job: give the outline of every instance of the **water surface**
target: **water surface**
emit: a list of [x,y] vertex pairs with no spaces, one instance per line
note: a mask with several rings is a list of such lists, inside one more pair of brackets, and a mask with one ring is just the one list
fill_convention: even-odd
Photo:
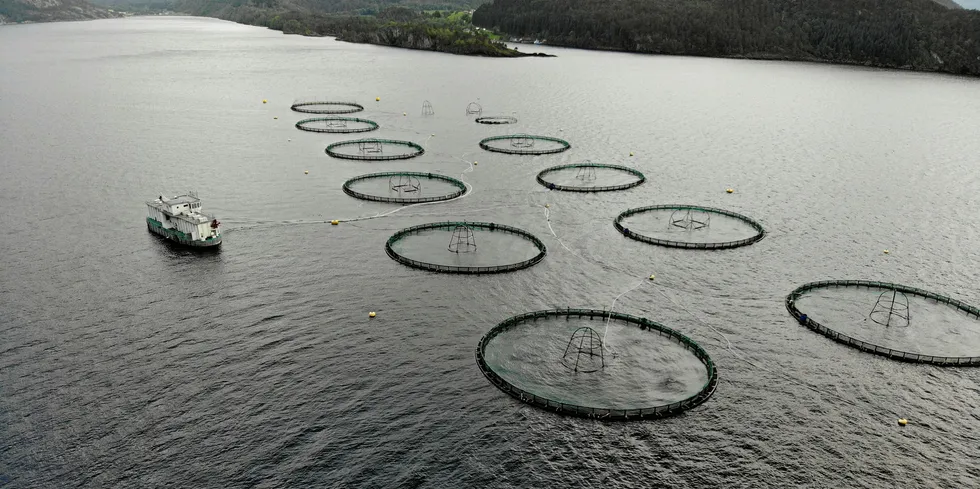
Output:
[[[342,43],[205,19],[156,17],[0,27],[0,166],[0,474],[10,487],[620,487],[971,487],[980,485],[976,456],[980,370],[907,365],[848,349],[794,323],[782,305],[785,295],[802,283],[835,277],[904,283],[979,304],[977,231],[980,80],[946,76],[810,64],[647,56],[538,47],[556,58],[488,59]],[[681,416],[661,421],[615,424],[562,417],[521,404],[486,382],[474,361],[478,338],[497,322],[522,312],[567,306],[609,308],[662,322],[701,343],[719,366],[719,389],[707,403]],[[544,240],[550,254],[535,267],[509,274],[476,277],[426,273],[388,259],[383,242],[399,228],[442,220],[493,221],[526,229]],[[717,252],[665,249],[625,238],[612,227],[613,217],[626,208],[680,202],[722,207],[757,218],[771,233],[753,246]],[[351,137],[297,131],[290,103],[303,96],[357,100],[382,127],[370,137],[411,140],[425,145],[426,155],[412,160],[370,163],[330,159],[324,146]],[[226,227],[222,251],[202,256],[172,248],[145,230],[145,200],[193,189]],[[474,190],[457,201],[407,208],[352,199],[341,191],[343,181],[366,172],[400,170],[439,172],[464,179]],[[549,192],[533,179],[543,168],[587,159],[636,167],[651,180],[627,192],[588,194]],[[526,157],[483,152],[477,142],[486,136],[519,133],[560,135],[574,147],[557,155]],[[477,100],[488,114],[515,114],[519,124],[499,127],[475,124],[464,108]],[[385,215],[332,227],[324,220]],[[420,116],[426,99],[436,115]]]

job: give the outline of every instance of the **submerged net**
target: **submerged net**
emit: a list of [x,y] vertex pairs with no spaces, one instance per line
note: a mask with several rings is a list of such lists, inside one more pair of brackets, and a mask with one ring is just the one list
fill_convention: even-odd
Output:
[[[410,141],[379,139],[361,139],[338,142],[328,145],[325,152],[332,157],[345,159],[373,161],[408,159],[422,155],[425,151],[421,145]],[[408,148],[408,152],[402,151]],[[397,150],[392,153],[392,149]]]
[[319,117],[300,120],[295,125],[296,128],[304,131],[323,133],[351,133],[368,132],[378,129],[379,125],[375,122],[370,120],[350,117]]
[[[761,224],[747,216],[723,209],[700,206],[670,204],[629,209],[618,215],[614,221],[615,228],[626,237],[636,240],[662,246],[681,248],[714,250],[735,248],[752,244],[762,239],[766,233]],[[653,213],[667,213],[664,219],[665,225],[660,233],[656,234],[645,230],[632,229],[626,221],[633,216]],[[718,219],[710,220],[711,216],[724,216],[737,223],[751,228],[753,234],[747,238],[735,239],[713,240],[713,237],[729,235],[723,233],[728,229],[716,229],[720,223]],[[716,234],[704,234],[708,239],[698,240],[697,233],[703,233],[710,230]],[[686,239],[675,239],[671,232],[681,232]]]
[[[544,169],[538,174],[536,179],[538,183],[552,190],[579,192],[599,192],[623,190],[638,186],[646,181],[644,174],[632,168],[616,165],[600,164],[588,162],[574,164],[560,165]],[[633,178],[626,182],[602,185],[598,183],[608,183],[602,181],[606,170],[610,170]],[[566,184],[558,177],[562,174],[574,171],[574,179],[570,178],[564,179],[570,181]]]
[[[385,244],[386,253],[393,259],[407,266],[435,272],[463,274],[483,274],[509,272],[530,267],[543,260],[547,252],[544,243],[529,232],[513,227],[495,223],[458,221],[432,223],[413,226],[399,231],[390,237]],[[519,254],[519,259],[515,261],[501,259],[500,254]],[[504,237],[514,245],[523,245],[524,249],[508,249]],[[405,243],[410,238],[422,243],[414,248]]]
[[345,114],[358,112],[364,110],[363,106],[355,102],[349,101],[340,101],[324,100],[313,98],[311,99],[303,99],[297,100],[291,105],[291,109],[297,112],[317,114]]
[[[830,280],[807,283],[792,291],[785,299],[785,306],[798,323],[833,340],[859,350],[901,361],[949,366],[980,366],[980,309],[955,299],[921,289],[893,283],[859,280]],[[856,299],[838,297],[833,300],[823,300],[823,306],[816,309],[801,310],[801,303],[815,305],[811,297],[819,292],[850,288],[858,292],[865,292],[865,297]],[[968,335],[951,324],[950,319],[966,323]],[[941,353],[941,349],[957,350],[961,353]],[[921,319],[912,321],[911,308],[916,308],[915,316]],[[930,312],[930,306],[947,306]],[[931,352],[921,350],[917,352],[912,348],[936,350]],[[821,316],[820,321],[814,319],[813,315]],[[953,315],[943,314],[944,309]],[[949,336],[953,336],[956,340],[951,342]],[[909,346],[898,346],[902,342]],[[969,342],[972,336],[973,346]]]
[[[350,179],[344,182],[343,190],[346,194],[359,199],[371,201],[394,203],[419,203],[443,201],[455,199],[463,195],[467,188],[464,182],[454,178],[438,174],[421,172],[381,172],[362,175]],[[367,188],[374,184],[371,193]]]
[[[539,155],[559,153],[567,150],[571,147],[570,143],[562,139],[553,137],[522,134],[514,134],[488,137],[480,141],[479,145],[482,149],[493,152],[522,155]],[[546,145],[539,145],[542,141]],[[505,147],[502,143],[506,143]]]
[[[482,337],[476,349],[477,364],[489,381],[504,392],[525,403],[554,412],[576,416],[615,420],[662,418],[680,413],[704,403],[713,393],[717,385],[717,371],[707,352],[691,339],[667,327],[644,318],[603,310],[570,308],[531,312],[512,317],[498,324]],[[619,345],[612,356],[600,352],[606,342],[590,327],[579,327],[580,323],[590,321],[616,330]],[[574,361],[584,367],[576,370]]]

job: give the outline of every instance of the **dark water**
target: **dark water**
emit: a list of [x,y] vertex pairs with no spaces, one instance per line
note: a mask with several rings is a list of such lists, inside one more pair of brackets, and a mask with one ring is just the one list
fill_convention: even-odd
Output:
[[371,196],[395,199],[410,199],[446,197],[461,191],[460,187],[444,180],[407,175],[398,176],[383,176],[356,181],[350,185],[351,190]]
[[[529,392],[552,400],[591,407],[611,409],[638,409],[670,404],[697,394],[708,380],[706,368],[696,356],[678,343],[654,332],[641,330],[635,325],[599,319],[550,318],[527,322],[497,335],[486,345],[485,356],[488,366],[509,382]],[[583,327],[592,328],[596,335],[592,339],[587,332],[578,332]],[[586,334],[584,341],[579,334]]]
[[540,254],[540,250],[530,241],[518,235],[507,232],[492,231],[485,229],[456,226],[452,228],[424,231],[417,234],[408,235],[392,244],[392,249],[398,254],[410,259],[432,264],[461,267],[486,267],[514,265],[530,259]]
[[[17,488],[81,487],[971,487],[980,484],[976,452],[980,439],[980,370],[906,365],[848,349],[793,323],[782,305],[783,296],[802,282],[838,277],[907,283],[977,304],[977,231],[980,80],[809,64],[640,56],[544,48],[560,57],[508,60],[470,58],[313,39],[204,19],[135,19],[0,27],[0,136],[3,176],[0,187],[0,481]],[[499,320],[525,311],[568,306],[610,308],[659,321],[701,342],[719,365],[720,385],[712,400],[683,416],[656,422],[609,424],[559,417],[519,404],[487,383],[475,365],[473,351],[481,335]],[[546,242],[550,254],[536,267],[506,275],[460,278],[401,267],[385,255],[382,244],[397,228],[444,219],[494,221],[528,229]],[[612,227],[612,218],[628,207],[679,201],[722,207],[758,218],[771,233],[754,246],[719,252],[662,249],[624,238]],[[369,108],[359,115],[382,124],[371,136],[413,140],[427,147],[422,159],[370,164],[329,159],[323,147],[346,137],[299,132],[288,106],[301,95],[355,99]],[[145,199],[194,188],[227,228],[221,253],[201,256],[170,248],[144,229]],[[356,174],[395,169],[462,175],[474,192],[454,202],[405,209],[349,199],[339,187]],[[632,191],[589,195],[549,192],[533,180],[544,167],[586,160],[635,165],[651,180]],[[480,138],[514,132],[561,136],[573,144],[571,152],[536,158],[481,152]],[[489,113],[516,114],[522,123],[502,128],[473,124],[463,112],[475,100]],[[322,221],[383,214],[387,216],[330,226]],[[436,116],[420,117],[422,101],[431,100]],[[957,337],[956,342],[980,346],[980,338]]]
[[546,173],[543,178],[546,182],[564,186],[577,187],[598,187],[631,184],[638,181],[638,177],[625,171],[607,168],[591,168],[582,167],[578,168],[570,168]]
[[978,351],[977,340],[980,336],[980,321],[957,308],[918,296],[897,294],[893,297],[893,292],[876,289],[840,288],[836,289],[819,289],[805,294],[796,302],[801,311],[814,311],[809,316],[829,328],[876,345],[909,352],[945,356],[971,356]]
[[692,243],[723,243],[750,238],[758,234],[757,230],[744,220],[717,213],[688,210],[657,209],[632,215],[622,220],[621,225],[633,232],[650,238]]

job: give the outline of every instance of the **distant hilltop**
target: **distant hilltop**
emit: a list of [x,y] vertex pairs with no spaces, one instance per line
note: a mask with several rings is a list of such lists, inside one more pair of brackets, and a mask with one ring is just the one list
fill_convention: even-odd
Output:
[[0,0],[0,24],[40,22],[69,21],[85,20],[120,17],[122,14],[106,8],[96,6],[84,0]]
[[511,39],[547,39],[548,45],[657,54],[824,62],[980,76],[980,11],[965,9],[950,0],[565,0],[493,0],[477,8],[473,15],[473,24],[499,33]]
[[551,56],[546,54],[525,52],[509,47],[498,33],[471,25],[472,7],[482,0],[444,0],[440,3],[424,3],[428,0],[342,0],[256,0],[249,2],[238,0],[178,0],[174,9],[194,15],[209,16],[251,25],[262,26],[288,34],[312,36],[333,36],[342,41],[473,56],[502,57]]

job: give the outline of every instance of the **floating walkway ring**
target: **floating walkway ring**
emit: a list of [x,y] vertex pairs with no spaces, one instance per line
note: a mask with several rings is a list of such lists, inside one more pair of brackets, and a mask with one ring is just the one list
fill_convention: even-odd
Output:
[[[461,221],[457,222],[443,222],[423,224],[403,229],[392,235],[385,244],[385,250],[389,257],[407,266],[435,272],[458,274],[482,274],[501,273],[519,270],[530,267],[543,260],[547,252],[546,247],[542,241],[532,234],[521,229],[496,223]],[[480,267],[443,265],[415,260],[397,253],[391,245],[410,235],[432,230],[443,230],[452,231],[460,226],[464,226],[470,229],[477,229],[514,234],[531,242],[539,250],[536,255],[526,260],[510,264],[495,266],[484,266]]]
[[517,117],[507,116],[485,116],[481,117],[476,117],[475,122],[482,124],[494,125],[511,124],[517,123],[518,121]]
[[[616,165],[589,163],[578,163],[574,164],[560,165],[544,169],[537,176],[536,181],[546,187],[553,190],[579,192],[598,192],[623,190],[635,187],[640,185],[646,181],[644,174],[632,168]],[[575,168],[610,169],[614,169],[628,173],[637,177],[636,181],[624,184],[598,187],[574,186],[559,185],[548,181],[544,178],[547,174],[567,169],[577,169]]]
[[949,305],[974,317],[980,319],[980,309],[958,300],[921,289],[892,283],[860,280],[832,280],[807,283],[792,291],[785,299],[785,305],[790,314],[801,324],[838,342],[872,354],[884,356],[894,360],[916,363],[924,363],[945,366],[980,366],[980,356],[961,357],[953,356],[928,355],[903,351],[872,344],[836,331],[818,322],[799,310],[795,303],[806,292],[818,289],[848,287],[890,290],[934,300],[935,302]]
[[[355,198],[371,201],[394,203],[421,203],[451,200],[461,196],[465,193],[467,188],[464,182],[447,176],[432,173],[414,172],[381,172],[357,176],[344,182],[342,191]],[[392,178],[391,177],[425,178],[447,182],[458,189],[453,192],[445,195],[424,197],[389,197],[367,194],[353,190],[350,186],[359,181],[374,179]]]
[[[493,385],[515,398],[521,401],[543,409],[566,415],[617,421],[665,418],[693,408],[705,402],[716,390],[718,380],[716,367],[707,352],[693,340],[674,330],[651,320],[626,314],[602,310],[586,309],[555,309],[526,313],[506,319],[494,327],[482,337],[476,349],[476,361],[482,372]],[[633,409],[616,409],[575,405],[543,397],[524,390],[509,382],[492,370],[485,360],[486,346],[500,333],[514,328],[524,323],[547,317],[584,317],[616,320],[635,325],[642,330],[653,332],[677,342],[695,355],[707,369],[707,380],[698,393],[680,401],[664,405]]]
[[[662,246],[680,248],[713,250],[730,249],[750,245],[764,238],[766,233],[761,224],[747,216],[719,208],[690,205],[668,204],[670,205],[658,205],[629,209],[618,215],[614,221],[615,228],[626,237],[639,241]],[[744,222],[755,230],[756,234],[748,238],[736,241],[720,242],[696,243],[655,238],[635,233],[622,225],[622,221],[631,216],[642,213],[657,210],[688,210],[725,215]]]
[[[363,139],[343,141],[328,145],[325,150],[326,154],[335,158],[370,161],[380,161],[406,159],[414,158],[425,153],[424,148],[418,144],[410,141],[379,139],[368,138],[370,139]],[[383,145],[405,146],[412,149],[413,153],[405,153],[390,155],[383,154]],[[344,146],[357,146],[361,149],[361,154],[355,154],[341,153],[334,150]]]
[[[571,147],[570,143],[562,139],[553,137],[519,134],[488,137],[480,141],[479,145],[482,149],[493,152],[523,155],[539,155],[559,153],[567,150]],[[560,146],[556,148],[534,149],[533,146],[533,141],[544,141],[558,143]],[[497,147],[486,144],[495,141],[502,141],[507,140],[511,141],[513,147],[509,148]],[[514,144],[515,139],[522,142],[519,144]]]
[[[379,125],[375,122],[370,120],[350,117],[317,117],[298,121],[295,125],[296,128],[305,131],[323,133],[351,133],[368,132],[378,129]],[[366,124],[366,127],[347,127],[347,122],[352,122]],[[326,122],[325,127],[316,127],[308,125],[315,122]]]
[[[363,106],[354,102],[330,101],[308,100],[294,102],[290,108],[294,111],[298,112],[316,114],[346,114],[358,112],[365,110]],[[338,106],[338,108],[321,108],[316,106]]]

